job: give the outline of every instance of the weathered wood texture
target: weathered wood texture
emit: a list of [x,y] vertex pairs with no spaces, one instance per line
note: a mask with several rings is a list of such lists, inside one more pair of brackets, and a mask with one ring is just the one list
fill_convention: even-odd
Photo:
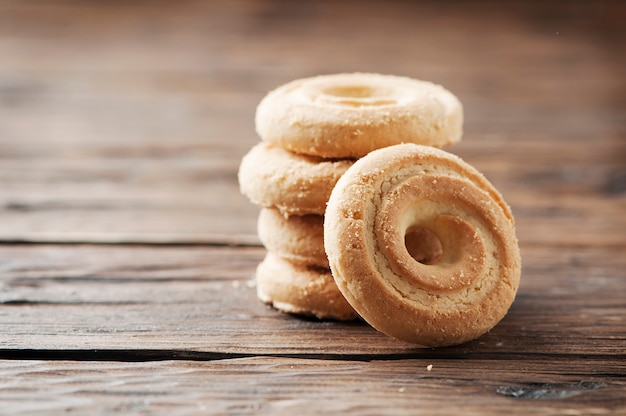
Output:
[[3,333],[7,335],[1,346],[15,354],[15,350],[130,349],[193,351],[224,354],[272,354],[382,356],[401,354],[452,357],[463,355],[489,356],[546,354],[560,356],[612,356],[621,361],[626,360],[624,324],[626,308],[622,292],[616,291],[623,283],[620,273],[623,266],[622,249],[594,248],[549,249],[545,247],[527,249],[524,253],[525,264],[524,277],[518,297],[506,318],[492,331],[478,340],[458,347],[436,350],[419,348],[391,340],[362,323],[322,323],[279,314],[257,301],[251,279],[254,267],[265,253],[261,248],[57,246],[1,246],[0,255],[6,261],[0,266]]
[[[623,379],[605,384],[603,372],[624,371],[612,362],[591,360],[586,366],[576,362],[554,360],[563,370],[556,371],[532,360],[528,362],[454,359],[439,360],[425,359],[383,360],[364,362],[301,359],[295,360],[272,357],[253,357],[208,362],[172,361],[141,363],[52,361],[0,361],[0,400],[7,405],[34,413],[91,413],[96,409],[102,414],[124,413],[139,414],[158,411],[169,414],[293,414],[438,415],[462,414],[466,415],[509,414],[616,415],[623,409],[626,384]],[[48,386],[44,390],[36,387],[44,383]],[[591,370],[600,375],[589,376]]]
[[[0,1],[0,408],[13,414],[214,413],[304,414],[330,412],[350,414],[626,414],[626,29],[626,3],[617,1],[494,2],[256,1],[201,2]],[[319,322],[280,314],[256,300],[252,273],[265,252],[255,235],[257,208],[239,194],[236,175],[240,159],[257,140],[253,123],[255,105],[270,88],[299,77],[343,71],[369,71],[405,75],[441,83],[458,95],[466,109],[464,142],[449,149],[485,173],[514,208],[523,259],[522,284],[516,301],[503,322],[478,340],[453,348],[427,349],[393,341],[362,323]]]

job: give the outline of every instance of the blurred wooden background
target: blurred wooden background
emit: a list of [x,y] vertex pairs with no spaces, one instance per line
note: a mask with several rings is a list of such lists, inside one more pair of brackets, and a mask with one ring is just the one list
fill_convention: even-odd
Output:
[[[626,28],[626,3],[618,1],[493,2],[331,1],[4,1],[0,1],[0,353],[0,403],[15,413],[113,412],[121,410],[181,414],[211,409],[217,412],[305,413],[337,411],[362,414],[465,413],[626,414]],[[461,144],[448,148],[482,171],[502,193],[516,216],[524,267],[519,297],[506,319],[489,334],[465,346],[427,351],[390,340],[363,324],[323,323],[282,315],[258,303],[250,280],[264,252],[255,234],[258,209],[239,194],[236,174],[240,158],[259,140],[252,125],[256,105],[268,90],[293,79],[321,73],[368,71],[410,76],[442,84],[459,96],[465,107],[465,135]]]

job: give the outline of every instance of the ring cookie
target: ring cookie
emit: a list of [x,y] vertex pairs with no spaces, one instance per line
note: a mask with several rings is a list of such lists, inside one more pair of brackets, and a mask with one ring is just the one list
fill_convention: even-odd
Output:
[[521,261],[511,211],[495,188],[476,170],[456,156],[435,148],[410,144],[402,144],[375,151],[356,162],[339,181],[331,194],[326,213],[324,228],[326,249],[333,275],[341,292],[358,313],[376,329],[395,338],[428,346],[455,345],[474,339],[488,331],[504,317],[513,301],[519,284]]
[[296,264],[292,263],[269,252],[257,268],[256,279],[257,294],[260,300],[284,312],[303,315],[313,316],[319,319],[353,320],[359,317],[354,310],[346,301],[336,285],[330,270]]
[[277,209],[261,209],[258,220],[258,236],[267,250],[293,262],[311,265],[329,269],[328,261],[324,247],[324,234],[323,227],[324,217],[320,215],[291,216],[285,217]]
[[263,207],[276,208],[284,215],[301,215],[312,214],[323,215],[331,192],[338,179],[354,162],[353,160],[328,160],[317,157],[295,154],[262,141],[253,147],[242,159],[239,170],[238,176],[241,192],[254,203]]
[[462,137],[463,108],[456,96],[441,86],[428,82],[405,77],[367,73],[350,73],[320,76],[296,80],[279,87],[266,95],[257,107],[255,122],[257,132],[263,140],[294,152],[329,158],[359,158],[376,149],[405,142],[440,147],[458,142]]

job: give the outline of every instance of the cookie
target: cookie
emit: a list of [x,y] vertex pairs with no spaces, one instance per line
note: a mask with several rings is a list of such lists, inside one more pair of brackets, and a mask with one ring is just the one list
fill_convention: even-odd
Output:
[[346,73],[300,79],[285,84],[268,93],[258,105],[255,120],[257,133],[265,141],[297,153],[313,155],[328,158],[359,158],[376,149],[405,142],[440,147],[458,142],[462,138],[463,110],[462,105],[456,96],[441,86],[428,82],[405,77],[367,73]]
[[376,329],[394,338],[427,346],[442,346],[459,344],[476,338],[493,328],[506,314],[515,297],[521,272],[521,262],[512,213],[497,190],[475,169],[457,157],[440,149],[412,144],[402,144],[377,150],[360,159],[346,171],[333,190],[327,206],[324,228],[325,246],[333,276],[341,292],[357,312]]
[[269,251],[263,261],[258,265],[256,273],[256,286],[259,299],[279,310],[284,312],[315,317],[319,319],[352,320],[359,316],[346,301],[336,285],[330,270],[313,266],[292,263],[273,254]]

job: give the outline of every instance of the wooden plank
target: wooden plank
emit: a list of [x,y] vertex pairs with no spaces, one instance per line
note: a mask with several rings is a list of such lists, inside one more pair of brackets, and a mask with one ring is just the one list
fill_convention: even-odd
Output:
[[[223,159],[218,154],[203,161],[170,160],[160,161],[146,159],[83,161],[13,161],[0,163],[0,214],[4,220],[0,224],[0,241],[79,242],[142,242],[258,244],[256,221],[259,209],[240,194],[236,176],[239,160],[233,157]],[[610,146],[606,151],[588,151],[589,157],[596,157],[597,163],[547,164],[546,160],[535,164],[525,161],[534,159],[517,150],[513,152],[524,156],[517,162],[494,159],[490,162],[472,154],[466,159],[484,173],[503,194],[516,216],[518,236],[522,244],[565,244],[626,245],[626,218],[622,167],[609,159]]]
[[0,401],[15,414],[46,412],[46,414],[135,412],[179,414],[201,413],[310,414],[373,414],[382,415],[415,414],[417,409],[426,409],[433,415],[463,414],[472,415],[497,414],[576,414],[617,415],[626,411],[626,385],[623,362],[603,361],[556,363],[563,371],[556,372],[537,363],[512,360],[386,360],[363,362],[256,357],[205,362],[175,361],[140,363],[53,361],[0,361]]
[[[0,233],[3,239],[57,239],[61,241],[108,241],[141,240],[143,234],[148,241],[158,240],[176,242],[210,241],[220,236],[255,235],[258,209],[239,193],[234,160],[225,162],[219,153],[211,157],[194,161],[185,160],[161,161],[150,160],[106,161],[65,161],[3,162],[0,171],[0,213],[4,219]],[[238,240],[245,241],[243,236]]]
[[538,357],[563,356],[608,356],[626,358],[626,307],[622,294],[624,289],[622,248],[570,248],[528,247],[524,249],[524,268],[522,284],[517,299],[506,318],[488,334],[466,345],[434,351],[398,342],[381,335],[363,323],[320,322],[297,318],[277,312],[258,301],[251,280],[256,265],[265,254],[262,248],[67,246],[1,246],[0,324],[3,334],[0,346],[8,356],[20,350],[161,350],[166,356],[185,351],[204,353],[269,354],[383,356],[403,354],[407,357],[424,355],[473,357],[513,355]]
[[[256,138],[247,142],[224,143],[218,138],[207,138],[200,147],[188,149],[189,143],[175,143],[152,154],[148,146],[139,148],[144,154],[133,154],[131,149],[124,149],[128,154],[115,156],[97,152],[77,158],[0,158],[0,183],[6,191],[17,191],[21,189],[41,192],[45,187],[55,186],[61,191],[82,185],[96,186],[96,190],[104,191],[113,186],[125,185],[139,191],[157,187],[180,186],[209,186],[214,180],[236,184],[236,175],[241,159],[260,139]],[[522,142],[505,143],[496,137],[480,137],[475,135],[466,138],[458,144],[444,149],[461,157],[493,180],[504,175],[508,185],[517,187],[535,185],[547,186],[544,192],[577,193],[596,192],[609,193],[602,186],[624,174],[624,160],[622,156],[626,153],[626,144],[619,138],[596,140],[594,148],[584,143],[570,143],[566,146],[557,138],[548,141],[527,139]]]
[[[449,8],[433,3],[381,5],[375,2],[351,2],[338,5],[326,1],[303,9],[280,2],[240,2],[235,6],[183,2],[174,7],[148,7],[141,5],[88,3],[84,4],[32,2],[28,5],[0,4],[0,56],[4,57],[0,71],[0,153],[5,157],[81,157],[92,155],[162,154],[180,142],[187,152],[207,150],[206,139],[235,145],[255,138],[252,123],[255,105],[267,90],[297,77],[329,72],[355,70],[397,73],[440,82],[458,94],[466,105],[468,137],[490,135],[503,145],[522,140],[555,140],[590,143],[605,137],[620,138],[621,95],[626,82],[622,76],[624,35],[619,17],[624,15],[624,5],[609,1],[601,7],[579,3],[573,8],[559,2],[539,7],[499,6],[486,2]],[[397,33],[412,41],[398,42]]]

